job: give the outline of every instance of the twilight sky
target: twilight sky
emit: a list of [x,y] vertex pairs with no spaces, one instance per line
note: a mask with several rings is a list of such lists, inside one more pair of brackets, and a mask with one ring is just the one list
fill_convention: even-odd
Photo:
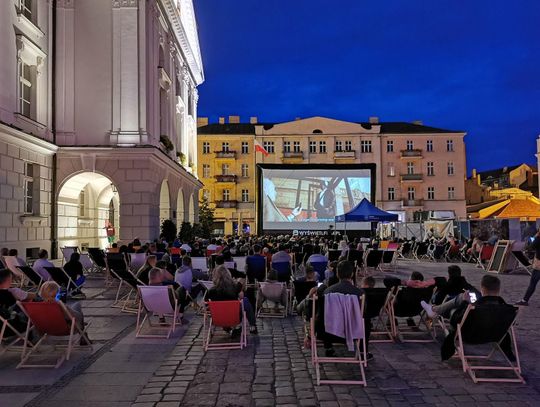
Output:
[[244,122],[254,115],[264,122],[292,120],[296,117],[323,116],[352,121],[367,121],[369,116],[379,116],[382,121],[404,121],[423,120],[425,125],[466,131],[468,173],[475,167],[483,170],[524,162],[535,163],[535,140],[540,134],[540,0],[303,0],[195,0],[206,81],[200,88],[199,115],[216,122],[218,117],[239,114]]

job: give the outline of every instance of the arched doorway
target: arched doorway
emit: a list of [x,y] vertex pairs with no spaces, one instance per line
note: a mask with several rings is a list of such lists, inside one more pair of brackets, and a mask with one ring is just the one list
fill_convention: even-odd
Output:
[[111,222],[115,229],[115,236],[118,241],[120,225],[119,208],[120,202],[117,188],[108,177],[94,172],[84,172],[72,176],[63,183],[58,195],[58,222],[57,231],[59,247],[69,246],[90,247],[98,247],[103,248],[108,247],[106,232],[105,228],[107,220]]
[[170,199],[170,193],[167,179],[162,182],[160,193],[160,224],[167,219],[171,219],[171,215],[170,210],[171,210]]
[[194,199],[196,199],[195,195],[193,194],[190,195],[189,204],[189,222],[193,224],[195,220],[195,208]]
[[178,193],[177,200],[177,226],[180,227],[182,223],[185,219],[185,211],[184,206],[185,208],[183,191],[181,188]]

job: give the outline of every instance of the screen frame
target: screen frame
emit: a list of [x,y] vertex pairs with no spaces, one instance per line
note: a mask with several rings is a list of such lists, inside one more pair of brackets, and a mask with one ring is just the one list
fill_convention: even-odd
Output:
[[[257,234],[260,235],[264,233],[263,224],[263,210],[262,205],[264,196],[263,195],[263,170],[267,169],[286,170],[362,170],[370,170],[371,187],[370,192],[371,201],[373,204],[376,194],[376,163],[348,164],[275,164],[257,163],[256,167],[257,175],[257,200],[256,204],[257,218]],[[328,227],[327,226],[325,221],[324,228]],[[280,233],[284,233],[283,229]]]

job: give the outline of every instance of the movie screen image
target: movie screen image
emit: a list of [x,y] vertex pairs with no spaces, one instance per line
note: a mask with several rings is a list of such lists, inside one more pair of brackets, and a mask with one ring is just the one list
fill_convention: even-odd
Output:
[[285,230],[298,229],[326,229],[330,223],[334,223],[335,216],[346,213],[352,209],[364,198],[371,200],[371,171],[367,169],[276,169],[262,168],[262,211],[263,229]]

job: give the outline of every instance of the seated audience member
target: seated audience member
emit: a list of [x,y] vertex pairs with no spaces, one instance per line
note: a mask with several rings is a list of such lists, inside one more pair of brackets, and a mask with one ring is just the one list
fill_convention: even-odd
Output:
[[366,276],[368,277],[364,277],[361,282],[361,288],[364,289],[374,288],[376,283],[374,278],[371,276]]
[[234,281],[230,272],[224,265],[220,265],[214,269],[212,282],[215,286],[208,290],[206,297],[208,301],[219,301],[242,300],[244,309],[250,328],[250,333],[257,334],[256,320],[254,311],[249,301],[244,296],[242,284]]
[[176,266],[172,263],[168,262],[162,259],[156,262],[156,268],[159,268],[163,270],[164,274],[166,280],[171,282],[175,280]]
[[194,274],[192,267],[191,257],[185,255],[182,259],[182,266],[177,269],[175,276],[175,280],[180,286],[184,287],[189,294],[195,299],[204,288],[200,284],[193,285],[193,281],[194,277],[197,278]]
[[[455,352],[455,338],[457,326],[462,320],[470,301],[469,291],[465,291],[454,298],[440,305],[433,306],[422,301],[421,304],[430,319],[439,316],[449,315],[451,328],[446,337],[441,348],[441,354],[442,360],[448,360]],[[496,276],[488,275],[484,275],[481,281],[480,288],[481,296],[475,303],[476,306],[480,306],[501,305],[506,303],[500,295],[501,282]],[[502,350],[510,360],[515,360],[511,347],[510,337],[506,335],[500,344]]]
[[53,263],[48,260],[48,253],[46,249],[41,249],[38,254],[38,260],[35,261],[33,265],[33,270],[45,281],[50,281],[51,277],[49,273],[44,267],[55,267]]
[[80,254],[77,252],[73,252],[70,257],[70,260],[64,264],[63,268],[64,270],[74,282],[78,285],[82,284],[85,280],[84,275],[82,263],[80,261]]
[[166,279],[166,276],[163,270],[159,268],[152,268],[149,272],[149,286],[167,286],[172,285],[174,289],[175,294],[175,298],[171,298],[171,304],[174,308],[174,299],[178,304],[180,313],[183,314],[185,308],[189,303],[188,293],[186,289],[180,285]]
[[459,266],[455,265],[450,265],[448,268],[448,280],[444,281],[444,278],[441,277],[442,281],[438,279],[437,289],[434,300],[435,304],[441,304],[446,297],[453,298],[464,291],[464,290],[471,291],[478,293],[477,289],[469,283],[467,281],[461,274],[461,270]]
[[318,281],[317,278],[314,268],[308,265],[305,269],[305,277],[298,279],[298,281],[310,282],[314,282]]
[[254,283],[255,280],[260,281],[264,281],[266,277],[266,259],[261,253],[261,246],[257,244],[253,245],[253,255],[246,256],[246,264],[245,266],[246,276],[249,283]]
[[422,273],[414,271],[408,280],[400,280],[399,278],[391,277],[384,278],[383,283],[387,288],[391,288],[400,286],[404,286],[412,288],[423,288],[432,286],[436,285],[435,279],[424,280],[424,277]]
[[107,252],[110,253],[119,253],[119,248],[118,243],[112,243],[111,247],[107,249]]
[[[40,298],[45,302],[52,303],[57,302],[57,295],[60,289],[60,287],[56,282],[52,281],[46,281],[41,287],[39,293]],[[78,326],[81,330],[84,330],[84,315],[83,315],[80,302],[72,302],[74,303],[64,304],[70,313],[75,319]],[[84,346],[89,345],[84,338],[81,338],[80,344]]]
[[[364,291],[353,284],[354,264],[351,262],[345,260],[339,262],[337,266],[337,275],[339,282],[325,289],[324,294],[325,295],[332,293],[340,293],[342,294],[357,295],[360,302],[360,298],[364,293]],[[343,342],[343,339],[326,333],[324,329],[324,296],[319,297],[317,310],[316,323],[316,329],[318,334],[321,334],[321,338],[323,339],[326,356],[330,357],[335,355],[335,352],[333,348],[333,343],[338,342]],[[367,349],[367,341],[369,341],[370,328],[370,324],[365,324],[366,347]],[[367,358],[372,359],[372,355],[368,353]]]
[[8,256],[11,256],[16,258],[17,260],[18,266],[25,266],[26,264],[24,260],[18,256],[18,251],[15,249],[10,249],[8,253]]
[[263,303],[268,300],[274,302],[276,308],[280,304],[285,307],[287,303],[287,290],[286,286],[282,283],[278,282],[276,270],[271,270],[268,274],[265,283],[272,284],[280,284],[283,288],[280,294],[280,298],[266,298],[259,287],[259,293],[257,297],[257,309],[261,308]]
[[[15,287],[11,287],[13,280],[13,274],[9,269],[1,268],[0,271],[0,290],[3,292],[7,291],[13,296],[16,301],[30,301],[34,299],[36,295],[33,293],[27,292],[19,288]],[[7,305],[5,304],[0,304],[0,306]]]
[[284,244],[280,244],[278,247],[278,251],[274,254],[272,255],[271,260],[272,263],[283,263],[287,262],[291,263],[292,259],[290,255],[287,251],[287,246]]
[[154,255],[149,255],[146,259],[145,263],[138,271],[136,276],[142,283],[147,284],[149,283],[149,279],[148,275],[151,269],[156,267],[157,263],[157,257]]
[[5,248],[0,249],[0,267],[8,268],[3,258],[9,255],[9,249],[4,247]]

